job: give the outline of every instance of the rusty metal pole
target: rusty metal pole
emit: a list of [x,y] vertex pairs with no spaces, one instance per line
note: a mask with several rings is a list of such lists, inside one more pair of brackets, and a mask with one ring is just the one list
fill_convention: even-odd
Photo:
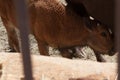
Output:
[[115,40],[116,50],[117,50],[119,54],[118,55],[118,80],[120,80],[120,0],[115,0]]
[[29,32],[29,28],[28,15],[28,10],[27,9],[25,0],[14,0],[15,6],[16,7],[17,19],[18,27],[20,31],[21,46],[21,51],[23,60],[24,74],[25,75],[24,80],[33,80],[32,73],[31,60],[29,47],[29,43],[28,40],[29,42],[28,36]]

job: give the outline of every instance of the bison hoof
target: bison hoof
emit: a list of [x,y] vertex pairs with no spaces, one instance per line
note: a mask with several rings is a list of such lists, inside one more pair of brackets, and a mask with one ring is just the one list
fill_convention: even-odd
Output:
[[101,60],[96,60],[99,62],[108,62],[104,59],[99,59]]
[[13,48],[9,48],[8,52],[18,52]]

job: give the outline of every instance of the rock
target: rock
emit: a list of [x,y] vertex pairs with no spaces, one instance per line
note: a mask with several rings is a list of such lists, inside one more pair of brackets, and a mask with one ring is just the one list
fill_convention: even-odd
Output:
[[[104,79],[109,80],[115,80],[117,73],[117,63],[101,63],[93,61],[82,60],[76,59],[78,60],[73,60],[60,57],[52,57],[37,55],[31,55],[32,60],[32,64],[33,76],[34,80],[100,80]],[[19,53],[0,53],[0,65],[2,66],[1,69],[1,75],[0,80],[24,80],[23,68],[21,54]]]

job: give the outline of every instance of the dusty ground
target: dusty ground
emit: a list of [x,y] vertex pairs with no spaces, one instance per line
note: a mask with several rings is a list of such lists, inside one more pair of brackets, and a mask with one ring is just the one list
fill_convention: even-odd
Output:
[[[56,57],[48,57],[37,55],[33,55],[31,56],[32,64],[33,76],[34,80],[117,80],[117,64],[115,63],[100,63],[93,61],[77,60],[72,60],[64,58]],[[13,54],[15,53],[8,54],[10,53],[6,53],[2,52],[4,53],[0,53],[0,65],[1,75],[0,80],[25,80],[24,78],[22,62],[21,55],[20,55],[17,53]]]
[[[8,42],[6,31],[0,19],[0,52],[8,52],[9,51],[9,47]],[[85,52],[87,55],[86,56],[81,58],[82,59],[87,59],[88,61],[88,59],[92,60],[96,60],[95,55],[94,57],[94,52],[89,48],[86,47],[82,49],[84,53]],[[32,54],[39,54],[39,52],[37,46],[36,41],[32,35],[30,35],[30,41],[31,45],[30,49]],[[107,61],[112,62],[116,62],[117,60],[117,55],[111,56],[113,57],[109,56],[106,55],[104,56]],[[55,50],[54,51],[51,47],[50,50],[51,57],[52,56],[60,56],[59,53],[59,51]],[[78,57],[77,59],[79,59]]]

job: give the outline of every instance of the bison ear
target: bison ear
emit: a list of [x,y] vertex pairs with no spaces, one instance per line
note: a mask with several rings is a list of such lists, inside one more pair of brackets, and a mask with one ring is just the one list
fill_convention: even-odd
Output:
[[74,12],[82,17],[88,16],[88,13],[84,5],[80,2],[77,1],[79,0],[66,0],[67,4],[67,7],[73,10]]
[[94,20],[92,20],[88,17],[84,17],[83,20],[85,24],[86,27],[91,31],[93,31],[93,28],[95,24],[94,25]]

